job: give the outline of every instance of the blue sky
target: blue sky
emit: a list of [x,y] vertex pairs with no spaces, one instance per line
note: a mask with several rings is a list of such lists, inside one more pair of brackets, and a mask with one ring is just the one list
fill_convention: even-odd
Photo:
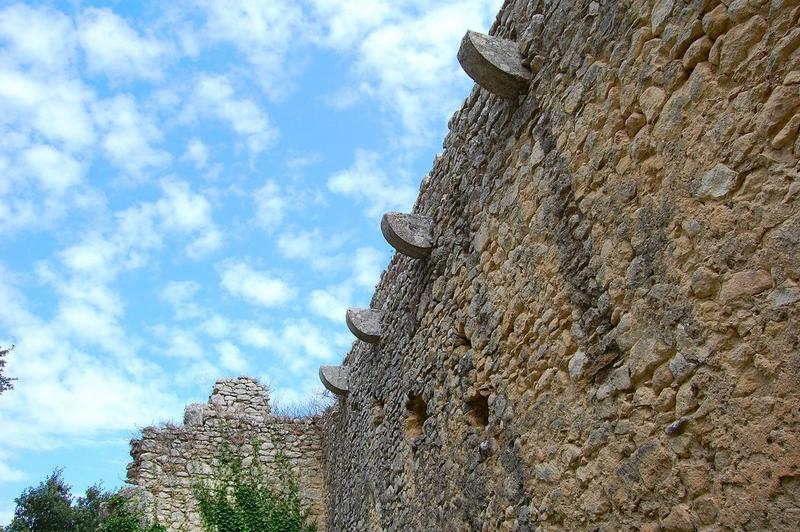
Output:
[[409,209],[441,143],[449,116],[460,106],[473,85],[455,61],[458,44],[466,29],[488,30],[501,0],[424,1],[354,0],[257,1],[201,0],[171,2],[87,2],[0,3],[0,345],[16,344],[6,371],[20,380],[0,398],[0,524],[9,522],[15,496],[59,465],[76,492],[101,479],[109,489],[124,482],[129,439],[139,426],[181,418],[185,403],[205,401],[216,378],[251,374],[270,384],[273,400],[291,404],[319,391],[318,365],[338,363],[353,341],[343,321],[346,306],[366,306],[392,251],[379,234],[379,217],[384,211]]

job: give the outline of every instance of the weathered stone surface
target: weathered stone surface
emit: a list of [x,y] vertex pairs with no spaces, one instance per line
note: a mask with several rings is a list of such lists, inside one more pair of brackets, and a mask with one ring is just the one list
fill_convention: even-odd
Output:
[[319,417],[296,419],[271,416],[268,389],[253,378],[242,378],[217,380],[207,404],[189,404],[185,409],[183,426],[144,427],[141,437],[131,440],[131,462],[128,467],[128,482],[132,484],[130,500],[146,517],[154,516],[169,532],[200,531],[202,527],[194,490],[197,484],[209,480],[223,453],[237,448],[242,454],[244,467],[255,462],[267,470],[274,467],[279,453],[286,459],[298,476],[301,499],[321,532],[326,529],[325,503],[327,495],[322,466],[322,436]]
[[702,21],[703,30],[709,38],[716,39],[725,32],[729,28],[730,22],[727,14],[727,10],[724,5],[720,4],[711,11],[703,16]]
[[758,51],[760,42],[767,30],[767,24],[763,17],[755,15],[746,22],[735,26],[724,35],[724,41],[721,48],[719,62],[719,69],[721,73],[731,76],[739,69],[744,67],[749,59]]
[[756,295],[772,287],[772,279],[768,271],[760,270],[750,270],[735,273],[726,281],[724,282],[720,291],[720,299],[724,302],[729,302],[744,297]]
[[699,184],[693,194],[698,199],[702,201],[722,199],[727,196],[739,186],[740,182],[740,174],[731,169],[726,165],[719,163],[703,174]]
[[184,414],[184,426],[201,426],[203,422],[203,411],[205,405],[198,403],[193,403],[185,407]]
[[376,344],[380,341],[381,333],[381,326],[382,312],[367,308],[349,308],[346,313],[346,323],[351,332],[358,338],[363,341],[372,344]]
[[666,99],[663,89],[656,87],[649,87],[640,95],[639,100],[640,105],[648,123],[652,123],[658,115]]
[[345,395],[349,393],[349,368],[346,366],[321,366],[319,370],[319,376],[322,383],[328,390],[337,395]]
[[399,252],[410,257],[419,259],[426,258],[430,255],[433,245],[433,223],[431,218],[415,214],[407,214],[395,212],[388,212],[383,215],[381,222],[381,230],[385,239]]
[[531,71],[521,63],[523,57],[516,43],[508,40],[471,31],[468,31],[462,40],[458,55],[458,59],[465,72],[479,85],[490,92],[504,98],[513,99],[526,92],[531,78]]
[[707,59],[713,43],[711,39],[705,36],[691,43],[684,56],[682,63],[684,69],[691,70],[699,63]]
[[773,136],[780,130],[792,115],[800,106],[800,87],[795,85],[780,85],[774,89],[758,117],[758,129],[768,136]]

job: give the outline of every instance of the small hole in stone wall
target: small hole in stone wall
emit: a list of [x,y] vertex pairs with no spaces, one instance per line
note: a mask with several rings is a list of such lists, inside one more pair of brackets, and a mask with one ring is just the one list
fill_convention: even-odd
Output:
[[381,400],[375,399],[372,404],[371,411],[373,426],[377,427],[383,423],[385,416],[385,411],[384,402]]
[[406,433],[409,439],[413,440],[423,434],[423,425],[425,421],[429,416],[427,413],[427,405],[423,398],[419,395],[410,395],[406,405],[408,412],[406,423]]
[[489,417],[489,411],[488,398],[480,394],[477,394],[466,401],[468,419],[471,425],[475,427],[483,428],[488,425]]
[[471,348],[472,344],[465,334],[465,326],[463,322],[458,324],[458,325],[455,331],[455,336],[454,347],[463,347]]

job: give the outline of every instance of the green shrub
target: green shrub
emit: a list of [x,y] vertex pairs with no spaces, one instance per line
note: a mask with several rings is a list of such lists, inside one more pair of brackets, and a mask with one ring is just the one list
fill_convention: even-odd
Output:
[[[241,447],[232,452],[226,447],[220,456],[219,465],[213,472],[209,480],[196,486],[195,493],[204,526],[208,532],[312,532],[317,529],[313,524],[309,524],[301,503],[297,481],[292,473],[287,459],[282,453],[278,453],[273,474],[268,474],[254,459],[248,467],[243,466]],[[259,443],[255,441],[253,456],[258,456]]]
[[139,524],[145,521],[140,513],[129,509],[126,498],[119,494],[106,491],[96,485],[88,488],[85,495],[74,501],[70,486],[61,478],[62,469],[55,469],[39,486],[26,488],[19,497],[15,499],[16,507],[13,521],[5,530],[11,532],[166,532],[165,528],[157,524],[144,528]]

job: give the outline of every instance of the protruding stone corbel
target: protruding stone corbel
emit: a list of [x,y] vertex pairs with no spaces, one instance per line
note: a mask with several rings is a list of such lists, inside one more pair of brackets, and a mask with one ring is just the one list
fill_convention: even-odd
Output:
[[381,319],[382,315],[380,311],[367,308],[349,308],[346,313],[346,323],[351,332],[359,339],[367,343],[376,344],[380,341],[381,335]]
[[425,216],[395,212],[388,212],[383,215],[381,222],[381,230],[385,238],[397,251],[410,257],[419,259],[426,258],[430,255],[433,245],[432,231],[433,227],[433,221]]
[[322,383],[328,390],[337,395],[345,395],[349,393],[349,386],[348,382],[349,376],[349,368],[346,366],[321,366],[319,370],[319,376]]
[[508,99],[514,99],[527,91],[532,77],[531,71],[522,64],[523,57],[516,42],[471,31],[467,31],[461,43],[457,57],[464,71],[480,86],[498,96]]

